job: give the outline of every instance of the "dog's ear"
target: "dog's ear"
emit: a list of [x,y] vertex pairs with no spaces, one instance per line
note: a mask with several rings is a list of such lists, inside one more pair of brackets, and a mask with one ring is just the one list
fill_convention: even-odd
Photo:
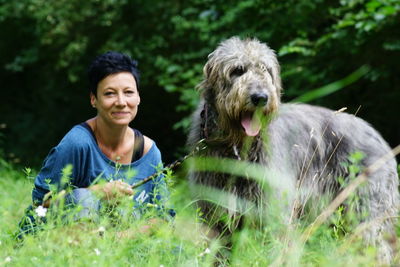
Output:
[[203,74],[205,79],[209,79],[211,75],[212,71],[212,68],[210,62],[208,61],[203,68]]
[[196,86],[196,89],[202,91],[204,91],[212,87],[212,83],[211,79],[213,70],[211,66],[210,61],[209,61],[204,65],[203,70],[203,77],[204,75],[202,82]]
[[275,60],[275,67],[271,69],[272,73],[272,76],[274,84],[278,94],[281,94],[282,88],[282,83],[280,73],[280,66],[276,58]]

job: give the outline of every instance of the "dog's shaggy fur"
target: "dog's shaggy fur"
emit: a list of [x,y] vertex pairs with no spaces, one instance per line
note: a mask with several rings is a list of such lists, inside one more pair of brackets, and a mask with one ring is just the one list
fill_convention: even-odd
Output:
[[[355,152],[362,152],[365,156],[360,163],[364,167],[370,165],[389,152],[390,148],[378,133],[366,122],[352,115],[341,112],[335,112],[325,108],[301,104],[280,104],[281,89],[280,68],[274,52],[266,45],[254,39],[243,40],[233,37],[221,43],[215,51],[210,54],[204,69],[204,79],[199,86],[202,92],[201,101],[194,115],[188,142],[193,148],[202,139],[206,140],[207,147],[202,154],[206,156],[233,159],[256,163],[265,167],[265,178],[268,182],[276,179],[285,184],[273,191],[275,197],[286,197],[280,201],[287,211],[287,220],[300,208],[299,216],[306,205],[307,200],[325,195],[335,196],[343,188],[338,177],[343,177],[348,182],[349,171],[345,163],[349,163],[349,156]],[[397,216],[399,202],[398,181],[395,159],[390,159],[377,171],[369,175],[366,185],[359,187],[356,193],[358,199],[356,209],[362,221],[370,223],[363,235],[366,241],[377,246],[379,255],[382,261],[389,262],[393,255],[392,249],[385,237],[394,233],[394,217]],[[259,183],[247,178],[214,171],[199,171],[191,170],[190,179],[200,199],[200,203],[208,219],[218,213],[242,215],[237,203],[242,200],[259,204],[265,191]],[[205,201],[205,194],[213,188],[230,193],[228,204],[222,208],[214,203]]]

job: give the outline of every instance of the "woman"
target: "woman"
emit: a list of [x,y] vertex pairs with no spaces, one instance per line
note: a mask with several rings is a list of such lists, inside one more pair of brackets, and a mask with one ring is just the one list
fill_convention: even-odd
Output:
[[[97,116],[75,126],[68,132],[57,146],[52,149],[44,162],[42,169],[35,179],[34,188],[32,192],[33,206],[42,206],[47,207],[51,205],[51,199],[46,199],[51,188],[56,187],[58,192],[70,185],[74,190],[66,197],[67,202],[83,205],[83,210],[79,213],[79,217],[89,217],[98,212],[103,201],[113,201],[121,196],[132,195],[135,206],[133,214],[138,215],[147,206],[153,206],[164,201],[163,197],[167,193],[162,175],[134,190],[131,189],[130,185],[156,173],[161,166],[161,154],[154,141],[143,135],[137,130],[129,127],[130,123],[136,116],[140,100],[138,89],[139,75],[136,62],[126,55],[115,52],[108,52],[97,57],[89,67],[90,97],[91,104],[97,111]],[[63,174],[63,169],[69,165],[73,167],[70,175]],[[96,183],[100,180],[108,180],[108,183]]]

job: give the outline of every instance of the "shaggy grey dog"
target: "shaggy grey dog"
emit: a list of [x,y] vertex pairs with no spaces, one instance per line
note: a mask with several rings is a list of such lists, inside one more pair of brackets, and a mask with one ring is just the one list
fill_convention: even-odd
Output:
[[[204,69],[204,79],[199,86],[202,93],[200,103],[194,115],[188,142],[194,148],[200,140],[205,139],[206,146],[201,155],[258,164],[266,171],[257,179],[252,179],[240,172],[234,174],[224,171],[201,169],[193,165],[190,174],[190,180],[207,219],[219,224],[222,215],[232,219],[230,227],[235,228],[242,217],[248,215],[253,203],[257,214],[264,207],[271,207],[271,199],[275,199],[274,205],[280,205],[285,212],[283,216],[287,223],[304,213],[307,202],[319,203],[323,196],[334,197],[350,179],[348,167],[350,154],[360,151],[364,156],[359,163],[361,168],[370,165],[389,152],[390,148],[377,131],[364,121],[352,115],[341,112],[335,112],[325,108],[301,104],[280,104],[281,89],[280,68],[274,52],[266,45],[254,39],[243,40],[233,37],[223,42],[209,56]],[[369,243],[377,246],[380,259],[384,262],[389,262],[393,256],[393,251],[386,237],[394,233],[394,219],[397,215],[399,202],[398,181],[395,159],[390,159],[378,171],[369,174],[367,183],[356,190],[355,209],[361,221],[369,224],[363,232],[364,239]],[[226,197],[215,197],[210,201],[210,193],[216,190],[227,192]],[[262,180],[269,186],[272,197],[265,197],[266,190]]]

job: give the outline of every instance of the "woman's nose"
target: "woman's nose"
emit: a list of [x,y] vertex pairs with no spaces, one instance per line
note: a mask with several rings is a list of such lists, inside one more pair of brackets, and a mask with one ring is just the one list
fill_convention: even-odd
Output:
[[117,97],[116,105],[117,104],[119,106],[124,106],[126,105],[126,101],[125,97],[123,93],[119,93]]

